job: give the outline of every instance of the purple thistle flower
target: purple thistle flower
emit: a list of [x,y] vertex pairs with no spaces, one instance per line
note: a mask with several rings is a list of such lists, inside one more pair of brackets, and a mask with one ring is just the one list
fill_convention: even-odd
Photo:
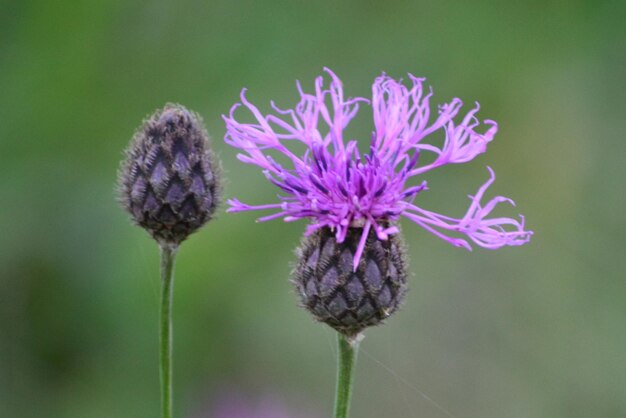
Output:
[[[324,77],[316,77],[314,94],[307,93],[297,84],[301,99],[294,109],[280,109],[272,102],[273,114],[264,115],[246,98],[245,89],[241,92],[241,104],[235,104],[224,118],[227,128],[225,142],[243,151],[237,156],[240,161],[261,167],[268,180],[281,189],[280,203],[252,206],[235,199],[229,201],[229,212],[274,209],[275,213],[258,219],[264,221],[282,217],[287,222],[305,218],[313,219],[306,231],[307,236],[321,228],[333,229],[338,244],[345,240],[349,228],[362,227],[361,239],[352,261],[356,270],[371,229],[381,241],[400,231],[393,223],[404,216],[435,235],[456,246],[473,249],[468,240],[483,248],[496,249],[506,245],[523,245],[531,239],[532,231],[524,230],[524,218],[488,217],[499,202],[515,203],[507,198],[498,195],[482,205],[484,192],[496,180],[493,170],[488,167],[490,177],[471,198],[470,206],[463,217],[455,218],[426,210],[415,203],[416,197],[428,188],[425,180],[409,181],[445,164],[465,163],[484,152],[497,131],[497,123],[488,119],[481,123],[475,116],[479,109],[478,103],[458,122],[454,121],[463,104],[458,98],[439,106],[437,115],[431,116],[430,103],[432,89],[424,90],[424,79],[409,74],[410,87],[383,74],[376,79],[372,87],[372,98],[344,98],[342,83],[330,69],[324,69],[331,79],[328,87],[324,87]],[[367,153],[360,153],[356,140],[344,140],[344,129],[357,113],[361,104],[371,104],[373,109],[374,129]],[[253,123],[240,123],[235,118],[235,110],[243,104],[257,120]],[[426,143],[424,139],[437,130],[444,130],[445,138],[441,147]],[[295,155],[288,147],[293,140],[304,144],[307,149],[303,156]],[[270,150],[287,157],[288,166],[282,165],[269,155]],[[431,153],[433,161],[420,166],[419,158],[422,153]]]

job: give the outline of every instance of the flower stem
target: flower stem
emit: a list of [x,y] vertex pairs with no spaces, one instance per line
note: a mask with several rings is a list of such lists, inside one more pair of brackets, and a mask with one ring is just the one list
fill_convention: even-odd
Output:
[[161,245],[161,277],[162,281],[161,286],[160,335],[160,369],[161,391],[161,404],[162,418],[172,418],[172,412],[172,317],[171,313],[173,292],[174,264],[176,248],[166,245]]
[[338,332],[338,349],[339,353],[338,360],[337,380],[334,418],[348,418],[354,378],[354,367],[356,362],[361,336],[348,337]]

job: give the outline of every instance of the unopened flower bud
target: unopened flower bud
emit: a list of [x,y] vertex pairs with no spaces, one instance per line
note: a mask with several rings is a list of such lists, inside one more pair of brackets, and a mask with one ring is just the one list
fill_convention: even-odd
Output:
[[199,116],[178,104],[167,104],[163,109],[156,112],[145,121],[135,134],[126,152],[126,158],[121,167],[119,177],[120,200],[123,206],[131,215],[135,223],[147,230],[160,244],[177,245],[211,219],[219,200],[219,165],[210,147],[207,133]]
[[340,244],[336,240],[336,235],[330,228],[323,228],[304,238],[298,251],[299,260],[293,274],[293,281],[300,295],[303,306],[318,320],[325,323],[346,336],[354,336],[367,327],[379,324],[398,309],[407,291],[407,265],[404,246],[398,234],[390,235],[387,240],[379,240],[375,232],[370,230],[361,258],[355,270],[353,262],[363,230],[359,228],[350,228],[344,241]]

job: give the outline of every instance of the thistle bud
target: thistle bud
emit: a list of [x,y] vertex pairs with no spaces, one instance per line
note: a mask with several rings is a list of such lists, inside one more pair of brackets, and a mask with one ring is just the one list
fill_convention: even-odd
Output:
[[130,214],[135,223],[145,229],[161,244],[177,245],[211,219],[219,200],[219,165],[210,147],[207,133],[198,115],[177,104],[167,104],[163,109],[157,111],[145,121],[135,134],[126,152],[126,158],[121,167],[118,179],[121,203]]
[[407,291],[407,266],[404,246],[398,234],[390,235],[386,241],[379,240],[374,231],[370,231],[361,257],[355,270],[353,262],[363,230],[359,228],[350,228],[343,243],[338,243],[334,232],[328,228],[321,228],[310,236],[304,238],[298,251],[299,260],[293,274],[293,281],[301,298],[302,304],[318,320],[325,323],[346,336],[354,336],[367,327],[380,324],[398,309]]

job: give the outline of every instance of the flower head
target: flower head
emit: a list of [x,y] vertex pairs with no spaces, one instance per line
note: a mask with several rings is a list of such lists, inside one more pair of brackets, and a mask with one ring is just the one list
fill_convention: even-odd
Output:
[[157,111],[137,130],[126,152],[126,157],[121,166],[118,179],[120,203],[130,214],[134,222],[144,228],[161,244],[178,245],[211,218],[219,202],[220,182],[219,163],[212,152],[207,133],[199,116],[180,105],[168,104],[162,109]]
[[[372,98],[345,98],[341,81],[331,70],[324,69],[331,80],[327,87],[323,76],[316,78],[314,93],[305,93],[298,82],[300,100],[294,109],[282,109],[272,103],[273,112],[265,115],[245,97],[246,89],[241,92],[241,103],[233,106],[228,116],[224,116],[227,129],[225,142],[243,151],[238,155],[240,161],[261,167],[267,179],[281,190],[278,203],[254,206],[233,199],[229,201],[229,212],[256,210],[274,210],[274,213],[258,219],[262,221],[278,218],[291,221],[309,217],[312,221],[306,230],[309,235],[321,228],[331,228],[339,244],[345,240],[350,228],[362,228],[361,238],[353,259],[355,271],[363,252],[371,229],[380,241],[399,231],[395,223],[402,215],[451,244],[471,249],[470,241],[481,247],[495,249],[507,245],[521,245],[529,241],[532,232],[524,229],[524,220],[488,216],[499,202],[514,203],[510,199],[498,196],[481,205],[486,190],[495,179],[494,171],[489,168],[490,177],[474,196],[470,196],[471,204],[462,218],[456,218],[435,213],[415,204],[418,195],[428,189],[426,181],[419,178],[426,172],[448,164],[465,163],[484,152],[497,131],[497,123],[488,119],[481,123],[475,116],[479,109],[478,104],[463,116],[457,118],[463,104],[458,98],[439,106],[437,115],[431,115],[430,100],[433,91],[424,89],[424,79],[409,75],[409,87],[383,74],[372,84]],[[357,141],[344,139],[344,130],[362,105],[372,105],[374,128],[368,149],[362,153],[357,146]],[[235,117],[236,110],[243,105],[257,121],[250,123],[238,122]],[[446,136],[441,147],[425,142],[427,136],[441,129]],[[304,155],[297,155],[289,148],[296,141],[307,147]],[[420,165],[420,155],[433,154],[428,163]],[[281,155],[286,164],[277,162],[276,155]]]

